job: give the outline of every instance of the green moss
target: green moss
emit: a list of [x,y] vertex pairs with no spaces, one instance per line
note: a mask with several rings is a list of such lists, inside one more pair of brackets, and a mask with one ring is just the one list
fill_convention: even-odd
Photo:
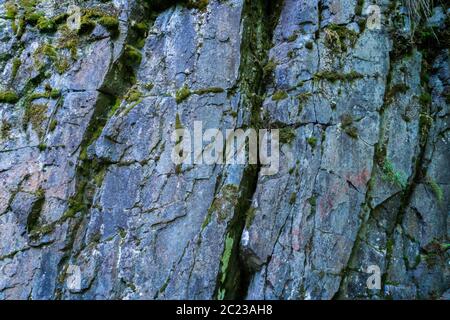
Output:
[[49,130],[50,132],[54,131],[58,123],[56,119],[52,119],[49,124]]
[[296,133],[294,129],[289,127],[284,128],[280,129],[279,137],[280,143],[285,144],[289,144],[295,139],[296,135]]
[[329,48],[333,50],[342,52],[347,50],[347,45],[354,46],[359,35],[354,31],[347,28],[347,27],[335,24],[331,24],[325,28],[325,45]]
[[70,67],[70,63],[68,59],[64,58],[59,58],[55,63],[54,65],[56,70],[59,74],[62,74],[66,72]]
[[388,92],[386,98],[388,101],[388,102],[392,100],[396,95],[400,93],[403,94],[407,92],[410,88],[405,84],[401,83],[393,86],[392,87]]
[[291,205],[295,204],[297,197],[297,195],[294,191],[293,193],[291,193],[289,200],[289,204]]
[[272,99],[274,101],[278,101],[283,100],[288,98],[288,93],[287,95],[286,91],[282,90],[279,90],[277,91],[273,94]]
[[43,152],[44,151],[47,149],[47,145],[45,143],[41,143],[37,146],[39,150],[39,151]]
[[121,105],[122,100],[118,98],[118,100],[117,98],[114,104],[111,108],[108,113],[108,118],[112,117],[120,107]]
[[44,16],[42,16],[38,18],[37,25],[36,25],[39,31],[40,30],[42,32],[52,32],[56,31],[57,26],[53,19],[48,19]]
[[192,93],[189,88],[185,85],[177,91],[175,95],[175,99],[177,104],[181,103],[182,102],[188,98]]
[[119,28],[119,22],[118,18],[113,16],[106,12],[98,8],[86,8],[82,10],[82,12],[80,28],[78,32],[80,34],[86,34],[91,32],[94,28],[97,22],[102,25],[113,35],[117,35]]
[[20,67],[22,63],[20,59],[21,58],[14,58],[12,66],[12,76],[13,80],[15,78]]
[[207,8],[209,1],[210,0],[188,0],[186,6],[191,9],[197,9],[201,11],[203,11]]
[[8,90],[9,91],[0,91],[0,103],[16,103],[19,99],[19,98],[16,92]]
[[353,71],[349,73],[341,73],[333,71],[323,71],[316,73],[314,76],[314,80],[326,80],[331,82],[342,81],[348,81],[348,82],[363,78],[363,75],[357,72]]
[[341,127],[344,128],[349,126],[353,124],[353,119],[352,115],[346,113],[342,115],[340,119],[341,119]]
[[299,111],[300,113],[303,108],[303,105],[307,102],[310,97],[312,97],[312,93],[308,92],[297,95],[297,98],[299,102]]
[[115,35],[118,33],[119,29],[119,21],[117,17],[109,16],[104,16],[98,19],[98,23],[106,28],[111,34]]
[[67,19],[70,16],[66,13],[62,13],[52,18],[53,22],[58,25],[64,23],[66,23]]
[[5,18],[8,19],[15,19],[16,16],[18,11],[17,7],[13,1],[9,1],[4,4],[5,10]]
[[272,76],[272,75],[276,68],[277,64],[277,62],[273,59],[271,59],[264,65],[263,70],[263,77],[265,82],[268,83]]
[[344,131],[347,135],[354,139],[357,139],[358,137],[358,129],[356,127],[352,126],[345,128]]
[[221,284],[225,283],[227,271],[233,247],[234,241],[234,240],[228,233],[225,240],[225,247],[221,260],[221,276],[220,280]]
[[5,139],[8,138],[12,127],[10,123],[4,119],[3,119],[1,124],[0,137],[1,139]]
[[45,104],[32,104],[26,107],[23,121],[26,125],[26,123],[31,123],[33,128],[36,132],[40,139],[43,135],[44,131],[43,124],[46,119],[46,115],[48,108],[49,107]]
[[383,172],[382,179],[403,189],[406,188],[407,182],[407,180],[403,172],[396,171],[393,165],[390,161],[386,159],[383,164],[382,170]]
[[428,106],[430,105],[432,101],[432,97],[431,96],[428,92],[423,92],[419,97],[419,101],[422,106]]
[[286,39],[288,40],[286,41],[290,42],[294,42],[298,37],[299,36],[295,33],[294,33]]
[[345,133],[351,137],[352,138],[357,139],[358,137],[358,131],[356,127],[354,126],[353,125],[353,117],[349,114],[343,114],[341,117],[341,127]]
[[144,88],[149,91],[153,89],[154,88],[154,84],[151,82],[144,84]]
[[58,48],[67,49],[70,51],[71,58],[74,60],[77,60],[78,47],[79,41],[79,37],[76,31],[71,30],[66,26],[62,26],[60,30],[61,35],[58,40]]
[[199,89],[193,92],[196,93],[194,94],[200,95],[212,93],[221,93],[225,91],[223,88],[217,87],[210,87],[212,88],[207,88]]
[[430,187],[439,203],[443,203],[442,202],[444,198],[444,194],[442,189],[431,177],[427,176],[426,182]]
[[31,101],[42,98],[51,99],[57,99],[61,94],[60,90],[50,88],[46,88],[45,92],[32,93],[29,97],[30,102]]
[[127,65],[132,66],[136,66],[140,64],[142,60],[142,55],[140,51],[136,48],[130,45],[126,45],[125,47],[124,56],[125,61]]
[[361,16],[362,14],[364,2],[364,0],[358,0],[355,8],[355,15]]
[[176,130],[181,129],[183,129],[183,126],[179,115],[177,112],[175,122],[175,128]]
[[142,94],[136,87],[132,87],[126,94],[124,98],[128,103],[135,102],[141,99],[142,95]]
[[247,210],[246,214],[245,227],[248,229],[251,225],[252,224],[256,214],[256,208],[252,207],[251,207]]
[[307,200],[311,207],[314,208],[316,207],[317,203],[317,198],[314,196],[311,197]]
[[33,26],[35,26],[42,17],[44,17],[44,13],[40,12],[27,12],[25,15],[25,21],[29,24]]
[[82,16],[80,22],[80,26],[78,32],[80,34],[86,34],[91,32],[94,28],[96,24],[94,20],[93,20],[88,16]]
[[307,142],[313,150],[316,146],[317,142],[317,138],[315,137],[309,137],[308,139],[307,137]]
[[64,57],[60,57],[55,47],[49,44],[43,44],[37,48],[33,55],[35,64],[37,70],[41,71],[45,66],[45,60],[42,59],[46,56],[52,63],[57,72],[61,74],[65,72],[69,69],[70,65],[69,61]]

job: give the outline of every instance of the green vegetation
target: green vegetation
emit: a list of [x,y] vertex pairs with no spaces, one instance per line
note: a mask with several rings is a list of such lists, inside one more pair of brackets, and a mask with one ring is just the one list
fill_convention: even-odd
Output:
[[314,196],[311,197],[307,200],[310,205],[314,210],[317,204],[317,198]]
[[190,9],[197,9],[201,11],[203,11],[207,8],[209,1],[210,0],[188,0],[186,6]]
[[60,57],[55,47],[49,44],[41,44],[36,50],[33,55],[34,60],[37,71],[41,71],[44,67],[45,63],[44,57],[47,57],[52,63],[58,73],[62,74],[68,70],[70,66],[69,62],[66,58]]
[[60,28],[60,30],[61,36],[59,37],[57,47],[63,49],[69,49],[71,56],[72,60],[77,60],[77,56],[78,50],[77,48],[79,43],[79,37],[76,31],[71,30],[65,25]]
[[15,19],[16,16],[18,11],[17,7],[13,1],[9,1],[4,4],[5,10],[5,18],[8,19]]
[[10,123],[7,120],[3,119],[1,124],[0,137],[1,139],[5,139],[8,138],[12,127]]
[[[221,273],[220,282],[223,286],[225,283],[226,277],[229,264],[233,247],[234,243],[234,240],[228,233],[225,240],[225,247],[221,260]],[[219,300],[223,300],[225,295],[225,288],[220,288],[218,294],[218,298]]]
[[363,75],[357,72],[353,71],[349,73],[341,73],[333,71],[322,71],[317,73],[313,76],[314,80],[326,80],[331,82],[342,81],[348,81],[348,82],[363,78]]
[[58,123],[56,119],[52,119],[49,124],[49,130],[50,132],[54,131]]
[[192,93],[189,88],[185,85],[177,91],[175,95],[176,103],[178,104],[182,102],[188,98]]
[[140,64],[142,60],[142,55],[138,49],[130,45],[126,45],[125,47],[124,56],[125,62],[130,66],[135,66]]
[[103,26],[109,31],[112,33],[117,33],[119,29],[119,21],[117,17],[109,16],[104,16],[98,19],[98,23]]
[[46,104],[30,104],[25,110],[24,118],[23,121],[26,125],[26,123],[31,123],[34,131],[38,134],[39,138],[43,137],[44,132],[43,123],[46,119],[46,114],[48,107]]
[[309,137],[308,139],[307,137],[307,142],[313,150],[316,146],[317,142],[317,138],[315,137]]
[[12,66],[12,76],[13,80],[15,78],[20,67],[22,63],[20,59],[21,58],[14,58]]
[[383,164],[382,170],[383,172],[382,179],[401,188],[402,189],[406,188],[407,184],[407,179],[404,174],[403,172],[396,171],[393,165],[389,160],[385,160]]
[[386,101],[388,102],[392,102],[392,100],[398,93],[403,94],[407,92],[410,88],[410,87],[403,83],[399,83],[401,84],[397,84],[391,87],[386,96]]
[[348,45],[354,46],[359,35],[354,31],[347,28],[347,27],[335,24],[331,24],[325,28],[325,44],[328,48],[339,52],[343,52],[347,50]]
[[272,77],[272,75],[276,68],[277,64],[277,63],[274,59],[270,59],[263,68],[263,75],[262,75],[265,82],[266,83],[268,83]]
[[295,204],[297,197],[297,195],[294,191],[293,193],[291,193],[289,200],[289,204],[291,205]]
[[286,91],[282,90],[279,90],[277,91],[273,94],[272,99],[274,101],[278,101],[283,100],[288,98],[288,93],[287,95]]
[[132,87],[126,94],[124,98],[128,103],[135,102],[141,99],[142,95],[142,94],[136,87]]
[[353,125],[353,118],[351,115],[347,114],[343,114],[341,117],[341,127],[345,133],[351,137],[352,138],[357,139],[358,137],[358,132],[357,128]]
[[432,101],[432,97],[431,96],[428,92],[423,92],[419,97],[419,101],[422,106],[428,106],[430,105]]
[[212,93],[221,93],[225,91],[223,88],[217,87],[213,87],[209,88],[199,89],[193,92],[195,94],[200,95]]
[[0,91],[0,103],[16,103],[19,99],[19,98],[16,92],[9,90],[7,91]]
[[279,139],[280,143],[285,144],[290,144],[295,138],[296,137],[296,133],[294,129],[290,127],[284,127],[286,128],[281,128],[279,134]]
[[290,42],[294,42],[298,37],[299,36],[295,33],[294,33],[286,39],[288,40],[286,41]]
[[252,207],[251,207],[247,210],[246,214],[245,227],[248,229],[251,225],[252,224],[256,214],[256,208]]
[[303,108],[303,105],[307,102],[310,97],[312,97],[312,93],[308,92],[304,93],[302,93],[297,96],[297,98],[299,102],[299,114],[302,110]]
[[36,25],[39,31],[40,30],[42,32],[46,32],[50,33],[56,31],[57,25],[52,19],[48,19],[44,16],[40,16],[38,20]]
[[308,50],[312,50],[314,46],[313,47],[313,43],[312,41],[308,41],[307,43],[306,41],[305,48],[307,48]]
[[442,189],[436,181],[434,181],[431,177],[427,176],[426,181],[432,190],[435,196],[439,203],[443,203],[442,202],[444,198],[443,190]]

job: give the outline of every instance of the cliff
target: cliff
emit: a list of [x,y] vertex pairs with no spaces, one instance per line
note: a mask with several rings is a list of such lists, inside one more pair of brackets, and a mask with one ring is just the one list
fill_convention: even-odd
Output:
[[[429,9],[420,1],[379,1],[375,7],[362,0],[216,0],[164,1],[124,0],[102,1],[0,0],[0,241],[0,299],[341,299],[354,298],[371,299],[438,298],[449,295],[448,234],[450,179],[449,117],[450,87],[448,6],[437,3]],[[204,128],[257,128],[280,129],[280,166],[276,175],[262,175],[260,165],[175,165],[171,160],[173,130],[193,127],[194,121],[202,121]],[[366,285],[370,265],[379,268],[381,287],[369,289]]]

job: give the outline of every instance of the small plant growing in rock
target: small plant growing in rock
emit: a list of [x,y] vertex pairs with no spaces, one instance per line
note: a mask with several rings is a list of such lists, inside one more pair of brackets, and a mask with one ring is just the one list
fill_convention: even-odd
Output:
[[403,189],[406,188],[407,182],[407,180],[405,176],[402,172],[396,171],[393,165],[389,160],[385,160],[383,164],[382,170],[383,172],[382,179]]
[[442,202],[444,198],[443,190],[442,189],[437,182],[430,177],[428,176],[427,175],[426,180],[427,184],[429,185],[433,192],[435,196],[439,203],[443,203]]
[[290,144],[295,138],[296,137],[296,133],[294,129],[289,127],[284,128],[280,129],[279,136],[280,143]]
[[315,137],[309,137],[308,139],[307,137],[307,142],[313,150],[316,146],[317,142],[317,138]]
[[16,103],[19,99],[19,98],[16,92],[9,90],[5,91],[0,91],[0,103]]
[[358,130],[353,124],[353,118],[351,115],[347,114],[343,114],[341,117],[341,127],[346,134],[352,138],[357,139],[358,137]]
[[176,103],[178,104],[182,102],[188,98],[192,93],[189,88],[185,85],[177,91],[175,95]]
[[279,90],[277,91],[273,94],[272,99],[274,101],[278,101],[283,100],[288,98],[288,93],[287,95],[286,91],[282,90]]

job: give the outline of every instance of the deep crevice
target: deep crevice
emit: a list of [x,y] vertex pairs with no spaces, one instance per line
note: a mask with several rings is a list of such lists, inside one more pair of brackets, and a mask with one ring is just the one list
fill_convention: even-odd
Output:
[[[243,112],[246,125],[255,129],[261,128],[262,120],[260,112],[263,101],[263,96],[266,88],[267,80],[264,73],[264,67],[268,61],[268,53],[272,45],[273,33],[281,12],[283,0],[274,1],[266,0],[245,0],[243,8],[241,21],[243,29],[241,44],[241,59],[237,89],[242,94],[240,108]],[[244,172],[239,189],[240,196],[234,209],[235,213],[227,228],[225,246],[223,255],[230,254],[228,265],[225,274],[219,271],[215,292],[215,296],[220,299],[242,299],[246,297],[248,288],[252,273],[246,266],[244,259],[240,254],[240,244],[241,236],[245,226],[247,212],[250,208],[252,199],[255,193],[260,169],[260,165],[248,165]],[[227,249],[227,238],[232,243],[232,247]]]

